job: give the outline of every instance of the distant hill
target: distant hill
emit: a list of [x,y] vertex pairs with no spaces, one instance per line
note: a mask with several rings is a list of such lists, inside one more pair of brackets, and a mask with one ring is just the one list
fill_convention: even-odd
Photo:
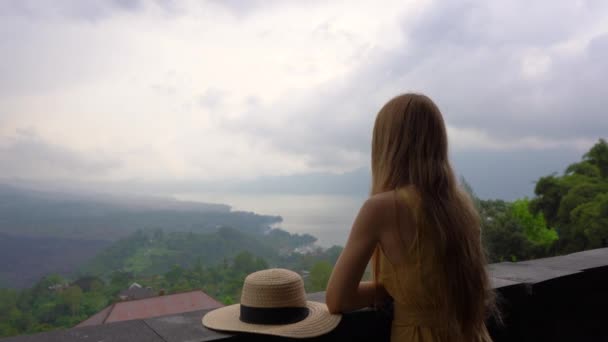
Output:
[[[250,245],[222,245],[220,237],[213,238],[220,227],[228,226],[239,232],[254,235],[269,234],[271,226],[282,221],[280,216],[260,215],[252,212],[234,211],[227,205],[179,201],[165,198],[113,196],[109,195],[53,192],[42,191],[0,184],[0,270],[0,287],[22,287],[29,286],[44,274],[53,273],[69,274],[79,269],[99,252],[115,241],[126,239],[139,230],[162,229],[165,233],[182,232],[205,233],[210,242],[204,248],[211,250],[218,246],[237,247]],[[298,244],[298,239],[284,232],[283,240]],[[251,245],[262,256],[270,253]],[[276,240],[281,234],[277,232],[271,234]],[[315,238],[302,236],[305,242]],[[187,257],[176,257],[179,263]],[[135,257],[128,260],[139,260]],[[251,244],[255,242],[243,241]]]
[[54,192],[45,192],[5,185],[0,185],[0,233],[25,236],[36,236],[59,237],[74,239],[115,240],[125,237],[140,229],[161,228],[167,231],[180,231],[213,232],[220,226],[229,226],[245,231],[256,233],[267,231],[269,226],[282,221],[281,216],[272,216],[260,215],[250,212],[232,211],[229,205],[179,201],[165,198],[135,197],[125,197],[91,194],[78,194]]
[[106,275],[118,270],[140,275],[152,275],[165,273],[174,265],[189,267],[199,262],[203,265],[210,266],[222,263],[232,258],[241,252],[247,251],[272,263],[297,248],[309,245],[315,242],[316,238],[306,234],[302,235],[292,234],[279,229],[274,229],[266,234],[253,234],[227,227],[221,227],[214,233],[171,232],[167,233],[160,229],[139,231],[126,238],[117,241],[102,251],[95,257],[84,265],[79,272],[83,274]]
[[244,233],[236,229],[223,227],[216,232],[210,233],[173,232],[167,233],[160,230],[139,231],[126,238],[117,241],[86,263],[80,272],[84,274],[107,275],[114,271],[120,270],[139,275],[150,275],[166,273],[172,265],[190,266],[199,260],[205,265],[215,265],[232,258],[241,251],[248,251],[255,255],[274,260],[278,255],[278,250],[269,244],[262,242],[253,235]]
[[66,275],[70,274],[83,263],[91,259],[99,252],[110,245],[110,241],[98,240],[80,240],[46,237],[14,236],[0,233],[0,288],[5,287],[21,288],[30,286],[44,276],[51,273]]

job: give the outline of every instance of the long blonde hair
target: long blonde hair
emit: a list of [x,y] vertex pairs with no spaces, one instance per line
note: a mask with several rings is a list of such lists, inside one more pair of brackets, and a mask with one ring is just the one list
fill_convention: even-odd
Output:
[[[486,269],[486,256],[481,244],[480,219],[470,198],[459,186],[448,158],[448,144],[446,128],[440,111],[429,97],[417,94],[404,94],[394,98],[384,105],[378,114],[374,126],[372,144],[372,195],[410,185],[416,189],[421,199],[422,217],[426,224],[408,229],[425,229],[424,235],[430,236],[443,272],[440,276],[442,293],[437,294],[448,320],[447,324],[453,325],[466,340],[474,340],[478,331],[485,331],[484,322],[488,312],[495,312],[494,295]],[[379,265],[378,254],[374,253],[374,273],[377,280]],[[415,231],[413,236],[419,236],[420,231]]]

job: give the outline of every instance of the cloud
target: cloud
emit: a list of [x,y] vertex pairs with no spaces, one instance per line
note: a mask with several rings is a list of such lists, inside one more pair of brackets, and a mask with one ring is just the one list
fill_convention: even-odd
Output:
[[228,11],[238,17],[242,17],[254,14],[255,12],[263,10],[266,6],[277,5],[281,4],[281,1],[273,0],[209,0],[209,2],[215,5]]
[[3,177],[15,177],[27,179],[39,179],[53,180],[60,179],[67,180],[71,179],[75,180],[84,178],[93,179],[100,179],[121,166],[121,161],[109,156],[105,156],[98,151],[82,152],[51,143],[42,139],[34,132],[30,130],[20,130],[14,137],[4,140],[0,146],[0,163],[3,167]]
[[219,109],[225,96],[225,92],[221,90],[211,87],[202,94],[199,99],[199,105],[212,111]]
[[[578,155],[608,131],[607,104],[603,77],[608,71],[608,4],[603,1],[511,1],[507,2],[467,1],[388,1],[379,6],[374,2],[228,1],[209,2],[125,1],[61,1],[54,2],[0,1],[0,55],[0,140],[13,141],[2,150],[7,161],[10,153],[20,153],[28,143],[55,146],[47,152],[51,155],[101,151],[113,158],[88,158],[82,165],[64,156],[69,172],[87,174],[87,165],[99,164],[105,178],[129,180],[183,181],[243,179],[301,174],[341,173],[368,167],[372,125],[377,111],[390,97],[406,91],[425,92],[437,102],[446,118],[455,159],[477,151],[510,155],[568,150],[568,155]],[[20,127],[35,127],[36,139],[13,136]],[[483,166],[483,161],[472,158],[468,162]],[[9,171],[17,174],[28,167]]]
[[[423,54],[425,61],[405,79],[423,79],[424,88],[446,108],[446,116],[451,124],[460,127],[482,129],[497,138],[514,140],[529,137],[556,139],[596,138],[606,133],[607,123],[601,119],[605,114],[606,98],[597,95],[602,87],[597,75],[606,69],[607,62],[602,58],[608,51],[600,42],[604,40],[608,27],[596,27],[596,23],[606,20],[606,8],[599,10],[572,2],[557,2],[555,6],[546,6],[538,2],[532,5],[511,1],[508,6],[479,1],[476,6],[468,9],[468,15],[454,17],[459,26],[441,29],[429,24],[443,22],[441,7],[431,12],[427,20],[423,20],[413,32],[414,47],[418,54]],[[453,34],[459,36],[461,40],[447,38]],[[431,32],[426,37],[419,32]],[[578,45],[575,49],[565,47]]]
[[88,1],[68,0],[60,0],[47,3],[33,0],[6,0],[0,3],[0,16],[7,16],[14,15],[27,17],[35,19],[59,17],[95,22],[102,19],[109,17],[117,11],[135,12],[143,9],[143,3],[139,0],[92,0]]
[[[281,101],[250,110],[244,119],[226,123],[233,129],[264,137],[278,147],[307,157],[316,165],[348,168],[367,161],[373,117],[382,104],[395,94],[408,91],[424,92],[435,99],[443,110],[450,129],[451,139],[456,150],[468,149],[511,150],[573,148],[580,151],[587,148],[608,131],[607,109],[608,98],[602,95],[604,87],[601,77],[607,70],[608,60],[607,27],[597,28],[594,24],[608,17],[605,6],[600,10],[585,3],[559,2],[554,6],[518,1],[500,4],[479,1],[449,2],[436,2],[410,20],[403,19],[402,32],[405,41],[387,50],[377,50],[345,76],[303,91],[287,89]],[[582,39],[580,50],[572,52],[563,47]]]

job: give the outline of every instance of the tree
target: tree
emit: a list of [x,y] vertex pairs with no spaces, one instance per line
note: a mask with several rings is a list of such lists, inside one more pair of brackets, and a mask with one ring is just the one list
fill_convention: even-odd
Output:
[[234,299],[230,296],[229,295],[225,295],[221,297],[220,301],[225,305],[231,305],[235,303]]
[[19,334],[19,331],[8,321],[0,321],[0,337],[4,337],[11,336]]
[[17,307],[17,298],[18,294],[15,290],[7,289],[0,289],[0,322],[7,318],[9,312],[13,309]]
[[606,178],[608,177],[608,143],[603,139],[599,139],[598,143],[597,143],[585,154],[583,158],[590,163],[598,167],[599,168],[601,177]]
[[171,284],[176,284],[183,278],[185,270],[180,266],[178,265],[174,265],[171,269],[170,271],[165,274],[165,279]]
[[234,259],[233,266],[236,271],[242,273],[247,273],[255,268],[255,260],[252,254],[246,251],[245,251],[236,255]]
[[324,251],[324,256],[331,265],[335,265],[336,262],[343,250],[343,247],[335,245],[333,245],[333,246]]
[[530,205],[532,212],[537,213],[542,212],[548,224],[552,225],[556,223],[558,210],[559,210],[560,202],[565,190],[560,181],[560,179],[554,174],[548,176],[542,177],[537,181],[534,192],[536,196],[531,202]]
[[330,276],[333,269],[332,265],[326,261],[320,261],[315,263],[310,271],[309,278],[309,286],[307,290],[311,292],[324,291],[327,285]]
[[538,196],[531,201],[530,208],[533,213],[542,213],[550,226],[554,227],[560,237],[555,246],[555,253],[564,254],[606,245],[605,224],[607,213],[603,211],[604,203],[604,194],[608,194],[608,145],[604,139],[600,139],[583,157],[582,161],[569,165],[562,176],[558,176],[554,174],[540,179],[536,184],[535,193]]
[[601,176],[601,172],[598,166],[594,165],[586,160],[582,162],[576,163],[569,165],[565,172],[566,175],[573,175],[573,174],[590,177],[591,178],[597,178]]
[[558,238],[557,232],[555,230],[548,228],[544,216],[540,213],[533,215],[529,210],[529,201],[526,199],[521,199],[512,203],[511,212],[516,221],[523,227],[523,232],[527,239],[533,244],[544,247],[550,247]]
[[268,268],[268,265],[264,259],[255,257],[250,253],[245,251],[238,254],[234,259],[233,266],[235,271],[244,274],[248,274],[260,270]]
[[489,255],[490,261],[495,262],[523,260],[528,259],[536,254],[534,248],[524,234],[522,225],[518,223],[514,216],[512,215],[511,204],[501,200],[480,200],[480,213],[483,244]]
[[129,282],[132,278],[130,273],[121,271],[113,271],[110,277],[111,281],[110,279],[111,286],[119,288],[122,288],[129,285]]
[[579,205],[571,211],[571,215],[572,225],[578,227],[582,227],[581,231],[585,239],[586,244],[585,248],[595,248],[606,247],[608,244],[608,193],[602,193],[604,194],[599,194],[591,201]]
[[79,286],[71,286],[61,292],[61,298],[64,304],[68,306],[73,316],[77,315],[79,313],[80,309],[81,302],[83,297],[83,293]]

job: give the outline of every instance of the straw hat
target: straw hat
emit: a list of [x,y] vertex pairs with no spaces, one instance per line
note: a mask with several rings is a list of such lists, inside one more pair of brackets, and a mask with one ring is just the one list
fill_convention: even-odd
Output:
[[202,320],[203,325],[210,329],[235,332],[246,332],[296,338],[303,338],[320,336],[334,329],[340,321],[342,315],[334,315],[330,314],[325,304],[306,300],[306,296],[303,281],[300,275],[292,271],[284,269],[269,269],[252,273],[246,277],[241,296],[241,303],[220,308],[206,314]]

